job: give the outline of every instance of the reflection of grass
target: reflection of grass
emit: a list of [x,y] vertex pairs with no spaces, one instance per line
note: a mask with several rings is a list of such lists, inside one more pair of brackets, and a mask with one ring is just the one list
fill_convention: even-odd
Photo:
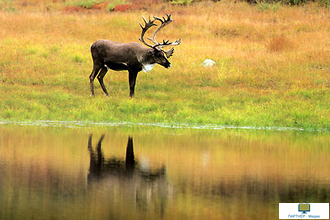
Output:
[[[89,82],[88,77],[92,68],[89,45],[98,39],[109,39],[122,42],[138,41],[140,30],[138,23],[141,18],[141,11],[127,13],[63,14],[59,15],[55,12],[41,14],[25,12],[19,13],[3,13],[0,17],[0,27],[6,34],[0,35],[0,46],[3,51],[0,62],[0,118],[12,120],[34,120],[39,119],[62,120],[75,120],[104,122],[119,121],[215,124],[245,126],[281,126],[330,129],[329,64],[329,25],[330,14],[328,10],[311,5],[303,8],[282,6],[275,12],[259,11],[256,7],[242,3],[226,5],[220,2],[212,4],[212,8],[202,3],[187,7],[183,14],[179,6],[171,6],[174,22],[159,34],[159,38],[171,39],[182,38],[182,45],[175,48],[174,56],[170,59],[173,65],[171,69],[167,70],[158,66],[153,71],[146,73],[141,72],[137,78],[136,98],[130,99],[126,72],[109,72],[105,79],[111,98],[104,97],[97,80],[95,80],[96,98],[89,98]],[[205,68],[200,65],[208,57],[218,62],[214,68]],[[158,10],[157,5],[149,11]]]

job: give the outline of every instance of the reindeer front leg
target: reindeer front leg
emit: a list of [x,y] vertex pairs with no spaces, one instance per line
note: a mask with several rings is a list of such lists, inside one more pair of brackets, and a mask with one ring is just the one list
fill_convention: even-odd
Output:
[[105,95],[105,96],[109,96],[109,95],[104,84],[103,79],[106,74],[108,70],[108,68],[107,67],[103,67],[100,72],[98,76],[97,77],[103,91]]
[[130,97],[133,97],[134,93],[134,92],[136,81],[137,76],[138,72],[130,70],[129,73],[129,81],[130,93]]
[[94,88],[93,83],[95,78],[98,74],[101,68],[99,65],[94,64],[93,69],[89,77],[90,81],[90,87],[91,93],[91,97],[94,97]]

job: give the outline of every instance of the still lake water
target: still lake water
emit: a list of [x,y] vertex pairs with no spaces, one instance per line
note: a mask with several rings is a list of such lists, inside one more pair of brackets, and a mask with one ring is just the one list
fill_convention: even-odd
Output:
[[72,220],[97,219],[216,219],[278,219],[279,202],[330,202],[330,135],[326,133],[311,133],[292,131],[281,132],[268,131],[224,130],[217,131],[203,130],[189,130],[125,128],[70,128],[0,125],[0,220],[31,219],[68,219]]

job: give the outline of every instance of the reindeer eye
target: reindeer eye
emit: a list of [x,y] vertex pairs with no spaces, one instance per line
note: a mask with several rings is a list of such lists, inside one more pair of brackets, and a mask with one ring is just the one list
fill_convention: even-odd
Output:
[[162,51],[156,50],[155,53],[155,55],[160,56],[164,55],[163,54],[163,52]]

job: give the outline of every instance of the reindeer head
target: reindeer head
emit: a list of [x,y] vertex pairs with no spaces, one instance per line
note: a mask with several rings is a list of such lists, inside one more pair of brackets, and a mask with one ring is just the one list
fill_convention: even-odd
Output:
[[[150,52],[155,62],[165,67],[165,68],[169,68],[171,65],[167,58],[168,58],[173,55],[174,49],[173,47],[171,49],[167,50],[163,50],[164,47],[168,46],[175,46],[180,44],[181,43],[181,39],[171,42],[163,40],[162,44],[157,42],[156,38],[156,34],[163,28],[167,25],[171,23],[173,20],[171,20],[171,15],[166,14],[167,18],[163,17],[164,18],[155,17],[155,15],[153,20],[151,20],[149,16],[149,21],[148,21],[143,17],[142,17],[144,21],[145,25],[144,27],[140,22],[140,25],[142,29],[141,38],[139,39],[142,43],[151,48]],[[144,36],[147,31],[153,26],[157,26],[157,24],[155,24],[155,21],[161,21],[160,25],[155,31],[152,36],[152,38],[147,39],[151,41],[155,44],[152,45],[145,41]]]

